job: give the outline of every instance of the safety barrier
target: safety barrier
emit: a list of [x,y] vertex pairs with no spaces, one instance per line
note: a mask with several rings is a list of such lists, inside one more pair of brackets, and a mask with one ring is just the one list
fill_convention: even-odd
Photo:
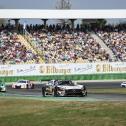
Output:
[[116,73],[112,74],[88,74],[84,75],[86,74],[82,75],[57,75],[53,76],[55,75],[41,76],[22,76],[6,77],[0,77],[0,80],[2,80],[6,82],[14,82],[21,79],[25,79],[37,81],[41,81],[56,80],[54,79],[58,80],[56,79],[63,80],[117,80],[126,79],[126,73],[120,73],[122,74]]

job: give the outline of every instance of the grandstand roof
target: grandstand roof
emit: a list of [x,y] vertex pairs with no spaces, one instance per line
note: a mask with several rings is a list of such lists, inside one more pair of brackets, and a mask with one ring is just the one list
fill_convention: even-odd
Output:
[[93,19],[110,18],[126,18],[126,9],[121,9],[105,10],[99,10],[101,9],[97,10],[48,10],[32,9],[0,9],[0,18],[36,18],[53,19]]

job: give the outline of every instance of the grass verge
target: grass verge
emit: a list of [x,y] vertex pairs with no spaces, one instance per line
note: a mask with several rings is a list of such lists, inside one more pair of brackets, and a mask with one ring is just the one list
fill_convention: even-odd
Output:
[[0,97],[0,126],[126,126],[126,102],[71,102],[67,101],[63,102],[63,101],[58,102],[52,101],[42,101],[38,100],[22,99],[9,98],[5,97]]
[[126,88],[100,88],[94,89],[96,88],[92,89],[94,88],[90,89],[88,89],[88,93],[101,93],[99,94],[104,93],[118,94],[126,94]]

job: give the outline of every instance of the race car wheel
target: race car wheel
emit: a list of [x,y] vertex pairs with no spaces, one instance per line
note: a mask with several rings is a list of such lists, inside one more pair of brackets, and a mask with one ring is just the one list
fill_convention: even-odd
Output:
[[31,89],[34,89],[34,86],[36,85],[32,84],[31,87]]
[[58,96],[57,91],[57,87],[54,87],[53,92],[53,96],[56,97]]
[[120,86],[123,88],[125,88],[126,86],[125,85]]
[[83,92],[81,96],[83,97],[87,96],[87,92],[84,93]]
[[87,92],[85,92],[85,96],[87,96]]
[[42,96],[45,97],[46,95],[46,87],[44,86],[42,86]]

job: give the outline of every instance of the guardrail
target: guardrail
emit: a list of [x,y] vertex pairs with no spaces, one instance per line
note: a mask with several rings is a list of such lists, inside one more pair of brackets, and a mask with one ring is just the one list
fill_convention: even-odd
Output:
[[56,75],[40,76],[21,76],[5,77],[0,77],[0,80],[3,80],[5,82],[14,82],[20,79],[25,79],[38,81],[42,80],[41,81],[53,80],[57,79],[62,80],[113,80],[126,79],[126,73],[115,73],[113,74],[93,74],[77,75]]

